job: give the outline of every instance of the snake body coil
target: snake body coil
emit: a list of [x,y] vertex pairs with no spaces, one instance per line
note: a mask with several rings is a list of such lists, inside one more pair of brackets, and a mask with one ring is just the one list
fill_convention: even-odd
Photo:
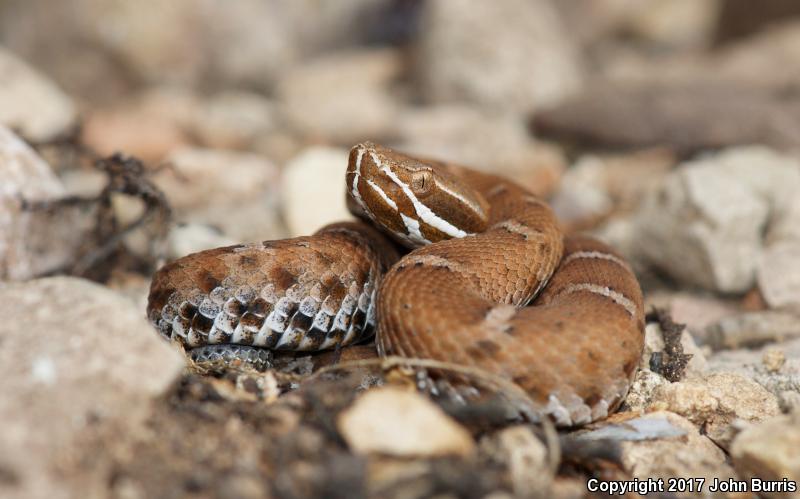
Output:
[[215,345],[236,345],[289,350],[314,350],[345,346],[370,336],[377,325],[377,346],[380,354],[433,359],[482,369],[509,379],[528,392],[539,415],[549,415],[561,426],[584,424],[607,416],[626,394],[643,348],[643,307],[640,287],[627,263],[603,243],[589,238],[563,236],[551,211],[544,203],[517,185],[502,178],[443,163],[418,160],[368,142],[352,148],[345,178],[350,209],[408,247],[419,247],[401,258],[378,232],[364,224],[345,223],[328,226],[312,236],[216,249],[190,255],[163,267],[153,279],[147,314],[162,334],[199,356]]

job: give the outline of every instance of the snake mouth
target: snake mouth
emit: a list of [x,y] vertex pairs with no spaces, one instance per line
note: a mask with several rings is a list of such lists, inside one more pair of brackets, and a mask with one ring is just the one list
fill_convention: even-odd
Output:
[[233,344],[217,344],[194,347],[186,350],[187,355],[191,361],[194,368],[205,373],[219,373],[232,371],[245,372],[263,372],[271,368],[273,364],[273,354],[270,350],[258,347]]

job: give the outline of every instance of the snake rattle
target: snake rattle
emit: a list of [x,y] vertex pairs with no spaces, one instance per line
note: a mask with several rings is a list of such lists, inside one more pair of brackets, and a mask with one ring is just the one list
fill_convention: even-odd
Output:
[[[413,158],[368,142],[352,148],[345,177],[349,209],[370,224],[347,222],[326,226],[311,236],[218,248],[189,255],[162,267],[152,279],[147,315],[162,335],[183,347],[194,361],[214,358],[263,368],[270,350],[312,351],[347,346],[375,335],[379,354],[435,360],[478,368],[514,382],[531,397],[538,417],[549,416],[560,426],[580,425],[606,417],[626,395],[643,349],[644,314],[641,289],[629,265],[605,244],[587,237],[564,236],[550,207],[521,187],[503,178],[451,164]],[[400,259],[381,231],[406,247],[415,248]]]

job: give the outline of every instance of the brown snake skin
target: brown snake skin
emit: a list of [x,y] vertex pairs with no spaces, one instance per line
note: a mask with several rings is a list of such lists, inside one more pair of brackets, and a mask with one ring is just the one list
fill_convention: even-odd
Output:
[[628,264],[603,243],[587,237],[563,237],[550,207],[517,185],[499,177],[440,162],[415,159],[369,142],[353,147],[346,176],[349,207],[361,217],[379,224],[385,232],[408,247],[424,244],[399,260],[392,246],[372,228],[360,223],[343,223],[325,227],[312,236],[215,249],[189,255],[162,268],[153,278],[147,315],[163,335],[185,348],[194,359],[217,355],[259,366],[263,349],[314,350],[345,346],[369,337],[376,327],[379,354],[429,359],[478,368],[513,381],[531,397],[538,417],[548,415],[560,426],[581,425],[607,416],[625,396],[642,352],[644,321],[642,293]]

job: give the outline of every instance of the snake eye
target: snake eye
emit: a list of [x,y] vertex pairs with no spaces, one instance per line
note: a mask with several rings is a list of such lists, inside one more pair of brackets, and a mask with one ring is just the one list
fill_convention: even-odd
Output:
[[424,195],[428,193],[432,190],[434,183],[431,172],[424,170],[415,172],[412,175],[410,185],[413,192],[417,195]]

